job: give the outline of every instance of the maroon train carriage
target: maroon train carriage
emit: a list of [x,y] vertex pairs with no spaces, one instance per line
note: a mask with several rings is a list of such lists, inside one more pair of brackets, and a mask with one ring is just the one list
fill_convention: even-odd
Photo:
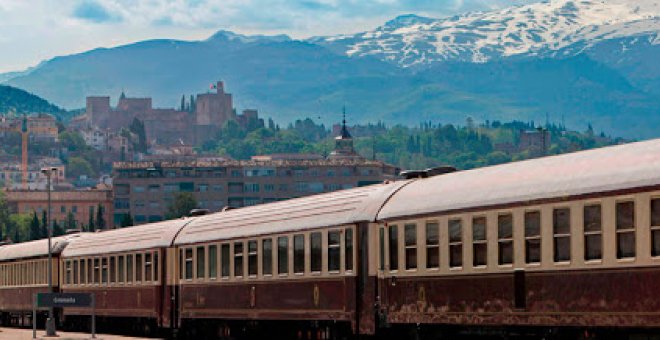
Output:
[[[0,246],[0,321],[3,326],[12,325],[31,326],[34,293],[48,293],[48,239]],[[59,256],[68,243],[81,236],[77,234],[67,236],[55,237],[51,239],[52,255],[52,278],[53,288],[56,293],[59,289]],[[47,311],[41,310],[38,315],[38,324],[43,325],[47,316]]]
[[[93,293],[96,301],[97,324],[115,332],[119,330],[129,333],[153,333],[162,328],[171,328],[173,319],[172,294],[174,290],[171,264],[175,261],[173,252],[169,251],[175,236],[192,219],[188,218],[155,223],[133,227],[88,234],[69,245],[62,253],[61,264],[62,291],[69,293]],[[66,308],[63,312],[65,324],[73,328],[81,328],[88,327],[91,308]]]
[[366,231],[384,202],[407,181],[383,184],[227,211],[200,217],[186,226],[176,238],[175,244],[179,258],[179,314],[184,330],[193,331],[192,337],[203,335],[194,332],[204,329],[211,332],[207,337],[234,335],[251,336],[265,330],[270,337],[322,339],[343,334],[375,333],[374,305],[376,276],[367,281],[369,255]]
[[404,187],[387,202],[379,214],[378,240],[373,249],[378,249],[378,291],[380,303],[379,317],[391,326],[413,327],[417,324],[432,335],[431,325],[488,326],[543,326],[544,330],[563,331],[590,334],[596,328],[628,334],[630,330],[658,332],[660,325],[660,166],[660,139],[453,173],[413,182]]

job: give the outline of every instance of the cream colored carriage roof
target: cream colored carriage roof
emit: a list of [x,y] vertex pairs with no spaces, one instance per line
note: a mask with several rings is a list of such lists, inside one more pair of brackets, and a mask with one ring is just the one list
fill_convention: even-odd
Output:
[[283,201],[221,212],[200,217],[185,227],[176,239],[176,245],[235,238],[247,235],[253,236],[310,229],[327,226],[336,226],[358,222],[373,221],[382,204],[399,188],[409,182],[407,180],[386,184],[379,184]]
[[416,181],[404,187],[386,203],[378,215],[378,219],[388,220],[402,217],[446,212],[465,209],[571,196],[660,185],[660,138],[651,141],[640,142],[511,163],[466,171],[462,171]]
[[62,253],[62,257],[86,256],[100,254],[104,254],[163,247],[170,247],[176,235],[187,223],[191,222],[195,218],[185,218],[166,221],[94,233],[87,233],[67,246]]
[[[42,257],[48,255],[48,240],[46,239],[39,240],[14,244],[9,244],[0,246],[0,261],[6,261],[31,258]],[[82,236],[84,234],[75,234],[71,235],[61,236],[51,238],[52,253],[56,255],[60,254],[70,242],[74,241]]]

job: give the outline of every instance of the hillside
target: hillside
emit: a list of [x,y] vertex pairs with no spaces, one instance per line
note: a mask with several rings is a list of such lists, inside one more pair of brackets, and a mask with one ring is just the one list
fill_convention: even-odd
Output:
[[75,55],[58,57],[44,62],[28,71],[5,77],[8,84],[28,90],[69,109],[83,107],[87,95],[111,95],[114,103],[123,89],[130,96],[152,96],[156,106],[175,107],[183,94],[203,92],[214,80],[224,80],[238,108],[257,108],[266,116],[284,124],[307,116],[327,124],[339,121],[340,108],[346,104],[351,122],[363,123],[381,120],[393,124],[415,124],[422,119],[442,123],[463,123],[469,115],[478,119],[544,121],[548,115],[555,120],[563,119],[569,128],[583,130],[590,123],[598,130],[631,138],[644,138],[660,136],[660,73],[659,0],[611,1],[586,0],[582,1],[555,0],[485,13],[470,13],[450,18],[435,19],[409,15],[399,17],[372,31],[345,36],[317,37],[302,41],[283,36],[245,36],[222,30],[203,41],[152,40],[113,48],[102,48]]
[[13,112],[20,114],[25,113],[50,113],[60,115],[64,113],[64,110],[37,96],[23,90],[9,86],[0,85],[0,114],[3,114]]

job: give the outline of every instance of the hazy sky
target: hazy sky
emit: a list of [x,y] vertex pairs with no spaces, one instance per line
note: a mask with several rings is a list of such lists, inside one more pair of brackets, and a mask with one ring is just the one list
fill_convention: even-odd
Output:
[[231,30],[239,33],[286,34],[296,38],[357,32],[373,28],[398,15],[412,13],[434,17],[442,17],[469,11],[486,10],[533,2],[538,0],[199,0],[0,0],[0,72],[21,70],[55,56],[80,52],[97,47],[110,47],[141,40],[156,38],[169,38],[193,40],[204,39],[219,29]]

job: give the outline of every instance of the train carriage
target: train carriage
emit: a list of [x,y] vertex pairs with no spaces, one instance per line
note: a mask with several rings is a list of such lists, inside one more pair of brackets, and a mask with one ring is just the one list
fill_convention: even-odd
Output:
[[379,312],[383,320],[392,325],[439,324],[443,325],[608,327],[633,328],[660,327],[660,299],[656,294],[660,286],[660,139],[448,174],[410,183],[393,196],[379,213],[378,266],[380,305]]
[[[135,328],[142,333],[149,333],[161,328],[169,328],[174,326],[173,320],[175,320],[172,295],[175,290],[172,271],[167,265],[173,263],[174,256],[170,248],[177,233],[193,219],[187,218],[149,224],[145,225],[90,234],[69,245],[62,253],[61,278],[62,291],[69,293],[93,293],[96,300],[96,314],[104,321],[105,326],[119,324]],[[64,319],[69,325],[88,324],[88,317],[92,311],[88,308],[68,308],[63,311]]]
[[[0,246],[0,309],[2,325],[21,324],[26,324],[27,320],[32,317],[33,301],[34,294],[48,292],[48,239]],[[57,292],[59,288],[59,256],[68,243],[81,235],[69,235],[67,236],[55,237],[51,239],[52,257],[52,279],[53,291]],[[42,310],[38,317],[44,316]]]
[[[369,333],[374,333],[375,325],[373,310],[375,278],[369,283],[358,279],[368,270],[366,230],[385,200],[406,182],[389,183],[229,211],[200,217],[184,228],[175,241],[179,258],[180,318],[192,328],[204,328],[200,320],[221,320],[220,327],[214,335],[226,335],[238,321],[279,321],[275,328],[315,334],[319,336],[344,330],[351,334],[362,329]],[[299,321],[291,324],[284,321]]]

